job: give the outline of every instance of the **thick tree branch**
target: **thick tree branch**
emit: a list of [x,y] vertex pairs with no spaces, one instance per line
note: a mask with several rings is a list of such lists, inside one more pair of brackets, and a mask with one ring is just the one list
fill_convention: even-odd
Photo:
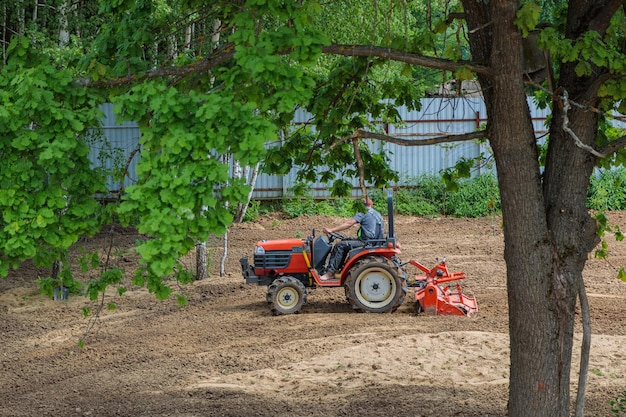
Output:
[[600,147],[600,152],[605,155],[609,155],[614,153],[626,147],[626,136],[623,136],[611,142],[605,146],[601,148]]
[[[345,45],[334,44],[322,48],[322,53],[346,56],[377,57],[419,66],[450,71],[455,71],[463,67],[480,74],[488,76],[491,74],[489,68],[464,61],[456,62],[444,59],[424,56],[400,50],[377,46],[359,45]],[[90,79],[83,79],[76,81],[80,85],[86,87],[97,87],[110,88],[128,85],[148,79],[173,76],[181,78],[192,74],[205,72],[234,58],[236,46],[232,43],[228,43],[215,50],[212,54],[199,61],[183,66],[173,66],[157,68],[137,74],[133,74],[123,77],[95,81]],[[292,50],[278,51],[279,56],[289,54]]]
[[183,77],[196,73],[205,72],[216,66],[233,59],[235,53],[234,44],[230,43],[217,49],[210,55],[199,61],[183,66],[178,67],[174,66],[168,67],[163,67],[151,70],[138,74],[134,74],[124,77],[115,78],[99,81],[94,81],[90,79],[77,80],[78,84],[85,87],[99,87],[110,88],[123,86],[149,79],[172,76]]
[[122,180],[120,182],[120,188],[119,186],[120,191],[119,193],[121,196],[124,192],[124,178],[128,177],[129,175],[129,171],[130,165],[135,156],[141,149],[141,143],[138,143],[134,149],[132,150],[127,159],[121,176]]
[[362,193],[365,199],[367,197],[367,188],[365,184],[365,173],[364,164],[359,149],[358,138],[354,137],[352,140],[357,166],[359,174],[359,181]]
[[599,158],[603,158],[608,155],[601,153],[594,149],[590,146],[583,143],[569,126],[569,119],[568,112],[571,107],[570,102],[567,91],[563,89],[563,110],[562,115],[563,119],[563,123],[562,127],[564,131],[570,135],[578,147],[586,151]]
[[408,52],[385,47],[365,45],[347,45],[333,44],[322,48],[322,53],[348,56],[377,57],[424,67],[451,71],[455,71],[460,68],[465,67],[476,73],[487,76],[491,76],[491,70],[487,67],[475,64],[465,61],[459,61],[457,62],[440,58],[428,57]]
[[615,14],[618,9],[623,6],[623,0],[607,0],[604,5],[600,2],[595,3],[597,14],[594,15],[589,25],[589,30],[594,30],[599,33],[605,33],[611,21],[611,19]]
[[331,150],[342,143],[357,138],[375,139],[403,146],[424,146],[445,143],[466,141],[484,138],[487,138],[487,132],[484,130],[462,134],[457,134],[445,135],[433,138],[418,140],[403,139],[383,134],[363,130],[359,129],[351,135],[342,138],[330,146],[328,150]]
[[[562,95],[558,95],[558,97],[563,103],[563,128],[572,138],[577,146],[600,158],[604,158],[626,147],[626,136],[623,136],[598,149],[595,149],[583,143],[569,126],[569,117],[568,113],[572,105],[573,106],[610,117],[611,116],[594,107],[584,105],[571,100],[570,100],[566,90]],[[557,97],[557,94],[533,83],[528,83],[544,91]]]

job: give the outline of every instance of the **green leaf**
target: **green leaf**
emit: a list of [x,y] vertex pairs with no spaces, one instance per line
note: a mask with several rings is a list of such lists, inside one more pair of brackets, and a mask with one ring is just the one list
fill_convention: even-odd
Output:
[[609,225],[609,221],[608,218],[604,212],[598,212],[594,217],[597,226],[596,233],[598,236],[602,237],[606,234],[605,233],[609,228],[608,223]]
[[459,81],[467,80],[471,80],[474,79],[474,75],[472,71],[467,67],[463,66],[461,67],[455,71],[455,78]]
[[580,61],[575,67],[575,71],[577,76],[580,77],[587,76],[592,74],[592,68],[590,63],[585,61]]
[[132,284],[139,287],[144,287],[146,283],[146,268],[144,267],[143,267],[136,269],[132,279]]
[[176,295],[177,301],[177,303],[179,307],[183,307],[188,305],[188,302],[186,297],[182,295],[178,294]]
[[595,258],[598,259],[607,259],[609,254],[608,253],[608,244],[606,241],[602,241],[601,244],[601,248],[597,249],[594,254]]
[[531,0],[526,2],[518,11],[515,18],[514,22],[518,28],[522,30],[523,37],[527,37],[531,31],[532,31],[536,28],[541,12],[541,7]]

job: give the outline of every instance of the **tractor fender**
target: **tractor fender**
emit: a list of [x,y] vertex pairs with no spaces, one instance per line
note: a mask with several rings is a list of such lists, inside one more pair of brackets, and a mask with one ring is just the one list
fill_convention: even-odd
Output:
[[388,259],[392,259],[400,254],[400,250],[399,249],[384,247],[366,247],[362,248],[353,249],[356,253],[353,255],[348,257],[346,261],[343,266],[341,273],[341,277],[342,283],[347,276],[349,272],[358,262],[364,258],[372,257],[381,256]]

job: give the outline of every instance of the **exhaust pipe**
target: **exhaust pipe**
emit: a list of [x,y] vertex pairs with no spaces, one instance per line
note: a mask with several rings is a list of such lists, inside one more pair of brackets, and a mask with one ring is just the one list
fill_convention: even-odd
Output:
[[388,238],[395,238],[393,212],[393,191],[390,187],[388,190],[387,202],[388,204]]

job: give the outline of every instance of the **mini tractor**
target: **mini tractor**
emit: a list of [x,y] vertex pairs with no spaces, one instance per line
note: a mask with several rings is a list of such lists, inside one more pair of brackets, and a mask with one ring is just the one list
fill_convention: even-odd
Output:
[[[319,278],[325,271],[325,266],[334,241],[346,238],[338,233],[316,236],[315,229],[304,239],[264,240],[257,242],[254,252],[254,265],[250,265],[247,257],[241,258],[242,273],[247,284],[267,285],[267,303],[274,315],[298,314],[307,302],[308,287],[344,287],[347,300],[357,312],[390,313],[398,309],[405,300],[408,288],[414,288],[416,312],[434,315],[474,315],[478,310],[475,298],[464,294],[459,284],[452,287],[447,283],[465,279],[465,272],[449,273],[444,258],[431,269],[414,260],[404,263],[400,259],[400,245],[395,238],[393,222],[393,199],[390,191],[388,198],[388,233],[384,239],[368,241],[364,246],[353,249],[347,254],[341,270],[336,273],[334,280],[323,281]],[[407,265],[411,265],[423,273],[409,278],[406,271]]]

